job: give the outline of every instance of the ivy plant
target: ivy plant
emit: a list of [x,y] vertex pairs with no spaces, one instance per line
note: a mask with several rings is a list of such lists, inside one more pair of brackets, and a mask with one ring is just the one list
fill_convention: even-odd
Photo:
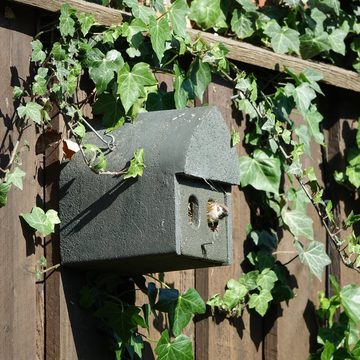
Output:
[[[245,308],[253,309],[263,317],[271,304],[291,299],[294,295],[290,283],[290,275],[285,264],[275,258],[283,252],[278,248],[282,233],[286,232],[293,237],[292,261],[301,261],[317,279],[321,279],[330,259],[323,244],[314,236],[313,221],[308,214],[309,206],[313,207],[344,264],[360,272],[359,240],[356,234],[343,238],[344,232],[360,219],[359,215],[352,213],[341,223],[334,217],[332,201],[325,199],[313,167],[303,165],[311,161],[311,144],[325,145],[321,125],[323,118],[317,107],[317,96],[324,96],[319,83],[323,76],[309,68],[297,74],[291,68],[271,79],[257,79],[255,74],[244,72],[240,65],[227,59],[228,49],[221,43],[210,45],[200,36],[192,42],[187,32],[187,24],[206,30],[269,47],[279,53],[287,53],[306,58],[318,58],[359,70],[359,7],[354,0],[343,5],[337,0],[308,0],[306,7],[302,1],[282,1],[278,6],[259,8],[250,0],[225,1],[215,0],[176,0],[166,6],[160,1],[151,1],[149,6],[134,0],[99,0],[103,5],[113,6],[126,12],[122,25],[106,27],[97,24],[92,14],[78,13],[64,3],[55,28],[45,27],[31,43],[34,74],[32,81],[14,89],[14,98],[17,103],[16,115],[20,139],[25,128],[33,124],[41,133],[52,128],[52,119],[61,114],[65,121],[69,138],[64,139],[64,153],[70,158],[69,147],[80,153],[94,176],[121,176],[125,179],[140,176],[145,172],[146,156],[141,148],[135,152],[128,168],[108,171],[105,151],[113,151],[113,144],[104,137],[127,122],[133,122],[140,112],[193,106],[196,99],[203,101],[206,89],[214,76],[224,79],[234,90],[233,103],[237,116],[247,124],[244,135],[232,130],[232,146],[243,145],[247,153],[239,158],[240,188],[251,195],[250,209],[255,216],[247,235],[253,249],[247,256],[249,270],[236,279],[228,280],[224,295],[216,294],[206,302],[215,311],[225,312],[229,316],[241,316]],[[150,275],[161,287],[143,277],[133,279],[139,289],[147,296],[147,302],[139,306],[117,289],[122,280],[113,275],[108,278],[95,277],[81,291],[80,303],[100,320],[111,335],[111,346],[118,359],[141,357],[144,341],[151,341],[143,332],[149,330],[149,316],[159,317],[159,311],[168,318],[168,326],[156,340],[155,351],[159,359],[193,359],[192,340],[182,333],[195,314],[204,314],[207,305],[194,288],[181,293]],[[334,338],[333,311],[343,309],[342,320],[358,321],[358,311],[355,305],[359,288],[352,284],[339,290],[334,281],[335,297],[328,299],[322,295],[320,302],[330,335],[322,336],[320,359],[331,358],[342,347],[352,356],[357,354],[357,345],[342,337],[340,342]],[[20,165],[21,150],[17,141],[0,182],[0,206],[5,206],[12,185],[21,189],[25,174]],[[24,220],[44,237],[53,231],[59,220],[55,211],[34,207],[30,213],[21,214]],[[104,147],[86,143],[86,132],[95,130],[84,110],[89,105],[96,120],[101,122],[102,132],[98,134]],[[356,148],[349,156],[349,169],[337,178],[347,178],[356,188],[357,152]],[[166,92],[160,87],[158,73],[165,73],[173,79],[172,89]],[[45,259],[40,259],[38,266],[39,276],[47,271]],[[87,84],[85,98],[79,98],[80,84],[84,80]],[[54,40],[49,43],[41,36],[50,31]],[[299,121],[293,122],[293,113],[299,114]]]

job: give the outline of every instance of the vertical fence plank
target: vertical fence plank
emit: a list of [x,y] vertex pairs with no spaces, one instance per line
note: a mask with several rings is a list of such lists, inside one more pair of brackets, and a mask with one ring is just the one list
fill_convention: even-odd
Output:
[[[349,149],[356,146],[355,140],[357,128],[357,121],[360,115],[359,105],[358,107],[360,97],[358,93],[339,89],[331,87],[326,87],[326,97],[322,98],[321,107],[323,113],[325,117],[324,130],[327,146],[324,151],[326,160],[325,168],[328,189],[327,196],[333,201],[336,217],[339,224],[350,214],[351,210],[356,214],[360,213],[360,204],[358,198],[354,192],[344,186],[337,184],[334,179],[334,171],[345,171],[347,163],[346,159]],[[342,264],[337,251],[330,241],[328,247],[333,262],[329,268],[329,272],[336,277],[342,286],[351,283],[360,284],[359,275],[357,272],[348,268]],[[350,230],[341,234],[343,239],[350,234]],[[354,227],[358,232],[358,226]],[[329,285],[329,293],[331,289]]]
[[[30,232],[22,228],[19,217],[20,213],[29,212],[36,203],[41,192],[38,182],[38,170],[42,159],[35,156],[36,135],[34,126],[25,130],[19,146],[21,162],[20,168],[26,172],[22,191],[13,186],[10,191],[7,206],[0,209],[0,268],[1,272],[0,285],[0,317],[1,321],[0,330],[0,359],[27,359],[43,359],[43,305],[42,284],[36,284],[34,273],[36,261],[42,253],[41,238],[34,238]],[[9,155],[17,141],[18,135],[14,122],[14,107],[12,97],[12,86],[21,84],[19,78],[26,79],[29,74],[31,48],[30,44],[35,28],[34,23],[36,19],[32,10],[24,10],[20,7],[6,7],[3,1],[0,5],[0,110],[0,166],[5,168],[9,160]],[[23,146],[26,139],[30,147],[30,151],[25,150]]]
[[[254,314],[249,315],[245,312],[241,318],[230,320],[218,315],[212,316],[208,313],[196,322],[196,360],[212,360],[219,359],[225,356],[229,359],[249,359],[253,360],[262,358],[262,319]],[[216,293],[224,293],[226,282],[231,278],[238,278],[241,272],[240,265],[244,258],[244,242],[246,238],[245,229],[250,220],[250,213],[243,194],[235,185],[232,192],[232,203],[233,249],[233,264],[229,266],[195,270],[195,280],[196,286],[205,300]],[[228,83],[216,82],[209,84],[207,96],[208,105],[213,105],[218,107],[230,129],[234,127],[243,136],[244,125],[238,119],[234,118],[231,97],[234,91]]]

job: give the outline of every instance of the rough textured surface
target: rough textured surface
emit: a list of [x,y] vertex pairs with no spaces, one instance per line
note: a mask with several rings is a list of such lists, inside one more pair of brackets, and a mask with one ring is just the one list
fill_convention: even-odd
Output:
[[[134,125],[127,124],[114,133],[117,143],[115,150],[107,155],[108,171],[117,171],[125,167],[138,147],[144,148],[146,168],[141,178],[124,181],[116,177],[95,175],[86,167],[80,153],[63,168],[60,183],[60,213],[62,222],[61,235],[61,255],[63,264],[92,268],[105,269],[114,268],[126,274],[153,272],[227,264],[231,257],[231,217],[221,221],[218,230],[214,232],[207,226],[206,213],[207,200],[211,199],[231,205],[231,184],[239,183],[239,170],[237,156],[234,150],[230,148],[230,134],[218,110],[212,107],[201,108],[148,113],[140,115]],[[188,207],[190,195],[198,201],[199,226],[195,226],[189,222]],[[89,134],[85,141],[100,145],[93,134]]]

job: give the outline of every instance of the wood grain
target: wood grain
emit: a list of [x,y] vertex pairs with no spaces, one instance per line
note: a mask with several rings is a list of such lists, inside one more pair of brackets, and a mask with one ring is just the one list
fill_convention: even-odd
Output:
[[107,26],[120,24],[122,21],[122,12],[111,8],[107,8],[103,6],[96,4],[80,0],[39,0],[11,0],[18,3],[19,3],[36,7],[53,12],[56,12],[60,10],[62,4],[67,3],[71,7],[81,12],[89,13],[93,15],[98,23]]
[[[43,295],[42,284],[37,285],[34,273],[36,262],[42,254],[41,239],[35,239],[31,231],[22,228],[19,215],[30,211],[36,204],[38,194],[41,194],[37,173],[41,160],[34,152],[36,140],[35,127],[26,129],[18,149],[22,149],[26,139],[33,151],[21,151],[21,169],[26,172],[22,191],[14,186],[10,190],[7,205],[0,209],[0,305],[0,359],[15,359],[20,360],[43,359],[44,336]],[[8,165],[9,155],[18,137],[16,127],[13,123],[14,106],[12,98],[12,86],[20,84],[20,78],[25,79],[29,74],[29,59],[31,52],[30,44],[35,30],[35,16],[32,9],[26,11],[18,8],[13,10],[15,18],[4,18],[3,2],[0,6],[0,112],[0,166],[4,167]]]
[[290,68],[297,73],[301,72],[306,68],[312,68],[323,75],[323,81],[330,84],[342,88],[360,92],[360,75],[353,71],[346,70],[332,65],[303,59],[288,55],[277,54],[269,50],[243,42],[204,32],[198,30],[188,29],[188,32],[193,40],[199,36],[211,44],[220,42],[224,44],[229,51],[227,57],[231,59],[264,68],[283,72],[286,67]]
[[[245,311],[243,316],[238,319],[228,319],[220,315],[213,316],[209,313],[204,317],[200,317],[196,323],[196,360],[215,360],[225,358],[232,360],[240,359],[249,360],[262,360],[263,345],[262,347],[263,322],[261,318],[254,313],[250,314]],[[231,266],[217,267],[195,270],[195,281],[196,287],[205,300],[217,293],[224,293],[226,283],[230,278],[238,279],[241,273],[240,263],[244,260],[244,242],[246,238],[245,227],[250,221],[250,212],[245,200],[244,194],[239,188],[234,186],[232,190],[232,207],[231,211],[232,221],[233,257]],[[233,91],[231,84],[219,81],[210,84],[204,101],[210,105],[218,107],[229,128],[233,127],[243,135],[245,126],[240,113],[233,113],[232,102],[231,98]],[[245,149],[238,145],[239,154],[244,154]]]

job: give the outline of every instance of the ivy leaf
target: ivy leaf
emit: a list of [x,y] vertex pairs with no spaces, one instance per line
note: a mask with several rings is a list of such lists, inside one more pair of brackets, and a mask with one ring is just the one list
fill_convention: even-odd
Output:
[[325,248],[323,244],[317,241],[310,241],[305,249],[299,241],[295,241],[294,245],[297,250],[299,254],[299,258],[301,262],[309,267],[311,273],[314,274],[321,282],[321,276],[323,271],[325,267],[331,263],[331,261],[325,250]]
[[262,316],[264,316],[268,308],[269,304],[269,303],[273,298],[269,290],[265,289],[262,289],[259,294],[255,293],[250,295],[249,302],[249,308],[255,308],[256,311]]
[[324,136],[322,132],[320,130],[319,124],[322,122],[323,118],[321,114],[317,111],[316,106],[311,106],[309,110],[305,112],[304,118],[307,122],[308,126],[309,135],[313,137],[316,142],[321,145],[324,145]]
[[311,58],[323,52],[327,51],[331,49],[331,45],[329,40],[329,36],[326,32],[322,32],[316,33],[306,28],[306,33],[300,37],[300,49],[301,57],[305,59]]
[[84,125],[80,123],[78,123],[76,127],[73,131],[74,134],[81,140],[85,137],[86,131],[86,129]]
[[337,15],[341,14],[340,13],[341,7],[339,0],[315,0],[316,6],[320,9],[326,12],[329,12],[334,13]]
[[191,2],[189,18],[197,23],[198,26],[205,30],[206,30],[216,25],[218,19],[221,15],[220,0],[195,0]]
[[345,55],[346,51],[345,39],[348,34],[348,30],[346,31],[340,28],[338,28],[333,30],[331,34],[329,36],[329,42],[331,46],[331,50],[342,55]]
[[234,279],[230,279],[227,283],[227,289],[224,294],[223,299],[223,301],[227,308],[230,310],[237,306],[244,298],[247,294],[249,290],[248,289],[245,285]]
[[91,14],[84,13],[80,13],[80,14],[78,17],[78,21],[79,21],[82,34],[85,36],[87,35],[90,29],[95,22],[95,19],[93,15]]
[[178,109],[184,108],[186,105],[189,98],[188,93],[184,88],[183,85],[185,78],[184,74],[181,71],[180,67],[176,64],[174,64],[175,81],[174,82],[174,97],[175,107]]
[[289,228],[291,233],[296,237],[303,236],[310,240],[312,240],[314,236],[313,233],[313,228],[312,226],[313,222],[311,218],[306,215],[303,211],[295,210],[285,210],[282,214],[282,218],[285,223]]
[[154,50],[160,63],[163,57],[165,49],[165,45],[166,41],[171,40],[171,31],[169,27],[168,23],[165,17],[158,20],[154,17],[150,17],[149,31],[151,43]]
[[234,129],[232,129],[231,136],[231,147],[233,147],[237,145],[239,142],[240,144],[240,136],[239,132]]
[[44,113],[43,107],[41,105],[34,102],[29,102],[24,106],[20,106],[17,108],[17,112],[21,119],[22,118],[27,118],[33,121],[37,124],[40,125],[43,123]]
[[343,287],[340,292],[340,296],[342,305],[348,317],[356,323],[360,323],[360,306],[359,308],[360,300],[360,287],[354,284],[350,284]]
[[299,38],[300,34],[295,30],[291,29],[286,26],[282,27],[274,20],[272,20],[265,26],[264,33],[270,37],[273,50],[277,53],[282,54],[292,51],[299,54],[299,49],[300,43]]
[[136,336],[132,335],[130,338],[130,346],[131,346],[134,353],[141,359],[142,357],[142,349],[144,348],[144,344],[141,336],[140,335]]
[[103,93],[99,97],[93,107],[93,111],[94,115],[98,115],[103,114],[102,123],[107,129],[115,129],[123,125],[125,121],[125,112],[120,100],[116,97],[111,94],[107,94]]
[[354,224],[360,221],[360,214],[354,214],[354,213],[353,209],[344,221],[344,228],[346,229],[353,225]]
[[35,40],[31,42],[32,49],[32,53],[31,60],[34,62],[43,62],[46,58],[46,53],[42,50],[43,48],[43,46],[40,40]]
[[120,98],[126,113],[133,106],[140,96],[145,96],[145,91],[144,87],[158,84],[157,82],[152,72],[151,72],[149,64],[144,63],[140,62],[135,65],[131,71],[127,63],[122,67],[118,74],[118,87],[117,92],[120,96]]
[[130,165],[124,176],[124,179],[132,178],[136,178],[138,176],[142,176],[145,165],[144,164],[144,150],[141,148],[134,153],[134,158],[130,161]]
[[40,96],[44,96],[46,93],[47,87],[46,89],[47,82],[46,77],[49,69],[41,67],[39,69],[38,67],[37,75],[35,75],[34,80],[34,84],[33,82],[32,89],[33,93]]
[[119,71],[122,67],[124,65],[124,61],[121,55],[121,53],[116,50],[110,50],[102,60],[98,61],[94,61],[89,68],[89,73],[90,77],[94,82],[96,86],[97,92],[99,94],[106,90],[107,86],[114,77],[114,73]]
[[301,113],[304,115],[309,108],[311,104],[312,103],[310,102],[316,98],[316,94],[315,92],[308,83],[302,83],[300,86],[296,87],[293,93],[293,96],[297,106]]
[[54,232],[54,225],[60,223],[60,219],[59,219],[55,210],[49,210],[45,213],[41,208],[37,207],[33,207],[31,213],[24,213],[20,214],[29,225],[37,231],[43,236],[46,236]]
[[75,22],[72,17],[72,16],[75,12],[75,10],[71,9],[69,5],[65,3],[61,6],[61,13],[59,19],[59,29],[62,36],[65,37],[68,35],[72,37],[74,36],[75,30]]
[[245,13],[242,12],[237,9],[235,9],[232,16],[231,23],[231,27],[232,31],[234,31],[239,39],[244,39],[251,36],[254,33],[255,29],[252,19]]
[[278,195],[279,190],[281,173],[280,164],[280,160],[269,156],[258,148],[253,154],[253,158],[246,156],[241,156],[239,160],[240,168],[240,182],[242,187],[250,185],[259,190],[267,191]]
[[172,328],[175,336],[180,335],[182,331],[188,324],[194,314],[201,314],[205,313],[206,309],[205,303],[196,290],[192,288],[186,290],[183,294],[179,296],[177,301],[175,310],[173,327]]
[[100,173],[106,169],[107,163],[105,156],[103,152],[98,146],[91,144],[83,144],[82,147],[87,158],[87,161],[90,168],[92,170],[96,173]]
[[18,86],[14,86],[13,91],[13,98],[16,100],[20,99],[24,94],[24,91]]
[[6,182],[2,182],[1,184],[0,182],[0,208],[6,205],[7,203],[8,197],[7,197],[11,187],[11,184]]
[[254,270],[247,273],[242,274],[239,280],[239,283],[245,286],[249,292],[250,291],[253,290],[257,288],[257,280],[259,273],[259,271],[258,270]]
[[202,62],[199,58],[196,58],[191,65],[189,70],[190,74],[189,78],[190,78],[194,93],[202,102],[203,100],[203,95],[205,91],[211,80],[211,73],[210,64]]
[[187,16],[190,10],[186,0],[175,0],[177,1],[173,2],[169,11],[169,17],[174,33],[184,38],[188,37],[186,30],[186,22]]
[[275,283],[278,279],[278,278],[275,272],[272,270],[268,268],[265,268],[258,276],[256,282],[258,286],[262,289],[266,289],[270,291],[273,289]]
[[193,360],[192,343],[191,338],[187,337],[188,336],[182,334],[178,336],[172,341],[170,341],[168,330],[162,332],[160,340],[159,340],[155,349],[155,352],[158,356],[157,360]]
[[6,182],[9,184],[12,184],[19,188],[21,190],[23,190],[23,183],[22,178],[27,174],[23,171],[18,167],[17,166],[14,170],[7,174],[6,178]]
[[257,12],[257,7],[255,3],[251,0],[236,0],[242,7],[245,11],[249,13],[252,12]]

